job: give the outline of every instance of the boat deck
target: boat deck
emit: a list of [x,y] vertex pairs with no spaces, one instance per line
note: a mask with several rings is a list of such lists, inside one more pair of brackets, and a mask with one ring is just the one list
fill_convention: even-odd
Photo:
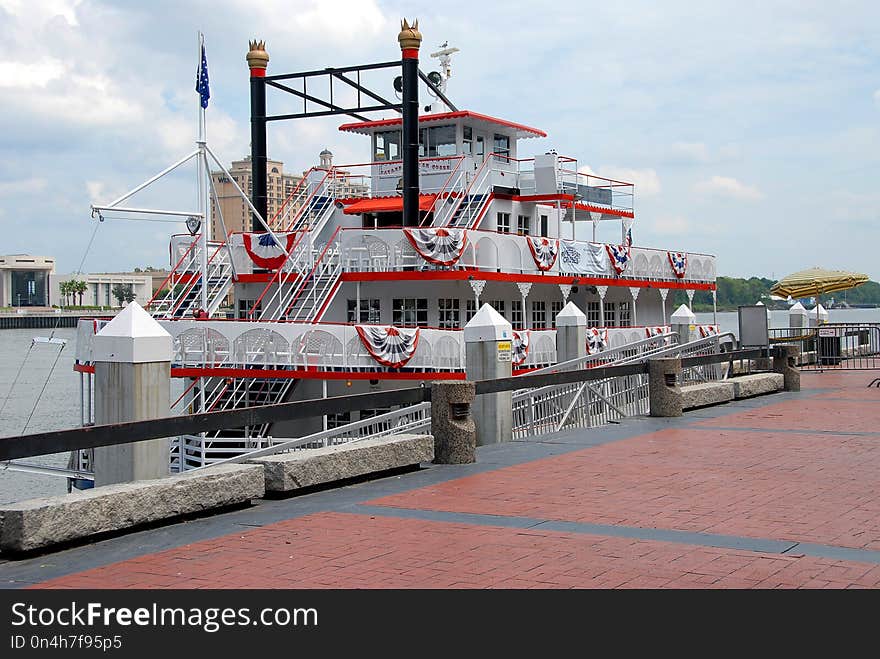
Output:
[[693,412],[676,419],[635,418],[591,431],[582,430],[481,448],[475,465],[441,466],[289,499],[262,502],[258,506],[136,533],[25,560],[0,563],[3,587],[76,588],[735,588],[880,588],[880,388],[867,388],[872,372],[803,373],[803,391],[737,402]]

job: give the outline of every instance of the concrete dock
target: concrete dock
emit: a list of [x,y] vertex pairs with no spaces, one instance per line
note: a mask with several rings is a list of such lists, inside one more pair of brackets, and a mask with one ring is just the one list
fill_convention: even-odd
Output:
[[633,418],[616,425],[478,447],[476,465],[424,465],[421,470],[287,499],[262,501],[257,506],[147,530],[21,560],[0,562],[0,585],[9,588],[837,588],[880,588],[880,388],[867,388],[875,372],[803,373],[802,391],[754,398],[689,412],[679,418]]

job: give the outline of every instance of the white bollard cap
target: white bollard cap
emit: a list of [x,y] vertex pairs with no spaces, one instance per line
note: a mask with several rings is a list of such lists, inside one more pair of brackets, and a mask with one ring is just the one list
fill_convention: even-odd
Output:
[[463,330],[465,342],[498,341],[496,340],[512,339],[512,325],[492,307],[488,304],[483,304],[479,311],[466,325]]
[[172,357],[172,336],[135,301],[128,305],[94,336],[93,342],[92,359],[96,362],[136,363],[157,362],[170,362]]
[[573,302],[569,301],[563,308],[556,317],[556,327],[579,326],[586,326],[587,322],[586,315]]
[[670,324],[675,325],[690,325],[695,324],[696,317],[691,310],[683,303],[670,317]]
[[808,313],[804,306],[799,302],[798,302],[790,307],[789,311],[789,315],[799,315],[806,316]]
[[818,312],[819,320],[824,323],[828,322],[829,318],[829,314],[827,310],[820,304],[809,311],[811,317],[815,318]]

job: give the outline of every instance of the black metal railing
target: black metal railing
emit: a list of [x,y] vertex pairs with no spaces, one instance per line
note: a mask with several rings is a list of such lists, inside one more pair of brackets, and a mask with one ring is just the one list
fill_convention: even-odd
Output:
[[[354,411],[420,403],[431,401],[431,388],[426,386],[378,392],[348,395],[196,414],[167,417],[138,421],[108,424],[0,438],[0,461],[106,446],[119,445],[160,438],[195,434],[236,427],[252,426]],[[648,372],[648,362],[642,363],[477,381],[475,385],[476,394],[480,395],[560,384],[598,380]],[[681,359],[683,367],[751,359],[767,355],[767,350],[758,348]]]

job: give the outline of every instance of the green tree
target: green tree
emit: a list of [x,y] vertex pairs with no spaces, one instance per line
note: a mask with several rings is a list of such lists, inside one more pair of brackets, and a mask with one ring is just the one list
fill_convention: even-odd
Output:
[[136,296],[132,289],[131,284],[123,284],[119,283],[114,285],[112,289],[112,294],[117,301],[118,306],[122,306],[123,302],[132,302]]
[[65,306],[69,306],[69,299],[68,299],[72,292],[71,287],[71,281],[68,280],[60,282],[59,287],[59,291],[62,297],[64,307]]
[[82,280],[70,280],[70,290],[71,294],[75,294],[79,296],[79,306],[82,306],[82,302],[83,294],[87,291],[88,287],[87,283]]

